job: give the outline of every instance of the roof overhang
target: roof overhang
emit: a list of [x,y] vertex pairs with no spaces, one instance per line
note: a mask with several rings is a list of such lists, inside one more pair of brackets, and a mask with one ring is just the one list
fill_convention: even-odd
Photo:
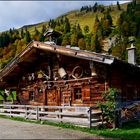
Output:
[[76,50],[68,48],[67,48],[60,46],[54,45],[50,45],[40,42],[34,41],[33,43],[33,47],[46,51],[50,51],[51,52],[60,54],[73,57],[80,58],[82,59],[94,61],[107,64],[112,64],[114,60],[114,57],[108,55],[98,54],[100,53],[91,52],[83,50]]
[[[101,63],[105,64],[110,65],[114,62],[114,57],[107,55],[100,54],[98,53],[81,50],[76,50],[55,45],[51,45],[40,42],[34,41],[32,41],[32,42],[28,44],[26,48],[19,54],[9,63],[4,67],[0,73],[0,88],[1,88],[9,86],[8,83],[5,82],[5,79],[8,79],[14,85],[10,85],[14,87],[17,82],[18,84],[18,79],[17,77],[19,76],[20,72],[25,70],[33,64],[38,59],[37,52],[41,51],[41,50],[45,53],[50,52],[60,54],[67,56],[74,57],[81,59],[88,60],[95,62]],[[18,65],[23,65],[22,67]],[[23,67],[26,65],[26,68]]]

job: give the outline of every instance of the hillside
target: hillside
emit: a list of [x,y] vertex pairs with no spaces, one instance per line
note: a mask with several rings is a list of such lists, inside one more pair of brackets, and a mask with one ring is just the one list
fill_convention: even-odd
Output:
[[139,17],[140,13],[140,9],[139,5],[135,1],[130,3],[113,5],[107,6],[99,5],[96,3],[93,5],[85,6],[80,9],[66,13],[63,15],[55,19],[50,19],[50,21],[35,24],[31,25],[25,25],[19,29],[11,29],[8,31],[0,34],[0,68],[2,68],[10,61],[20,52],[21,52],[31,40],[44,41],[48,40],[44,36],[45,30],[46,32],[49,27],[57,31],[62,33],[62,36],[58,38],[58,45],[64,46],[68,45],[81,47],[79,48],[97,52],[98,53],[107,53],[119,57],[122,61],[127,59],[126,47],[130,47],[129,38],[133,36],[136,41],[137,53],[137,62],[140,63],[140,47],[139,49],[140,43],[140,19]]
[[[83,31],[84,26],[88,25],[90,29],[91,30],[92,30],[94,23],[96,15],[97,13],[99,17],[99,18],[103,17],[103,13],[97,12],[99,13],[89,12],[86,13],[86,12],[81,13],[80,10],[81,9],[73,11],[63,14],[64,15],[60,16],[54,20],[58,20],[60,19],[64,16],[66,16],[68,18],[71,25],[78,24],[79,24]],[[117,9],[117,6],[115,5],[111,5],[110,8],[111,6],[112,10],[110,13],[113,19],[113,24],[116,25],[116,22],[120,14],[121,12],[122,14],[122,11],[126,10],[127,6],[128,3],[124,3],[126,4],[121,4],[121,11]],[[35,26],[40,32],[41,30],[42,25],[44,25],[48,26],[48,22],[50,22],[48,21],[46,22],[45,22],[37,24],[32,25],[28,25],[21,27],[23,28],[27,27],[30,32],[33,33],[34,31]],[[109,6],[103,6],[107,9]]]

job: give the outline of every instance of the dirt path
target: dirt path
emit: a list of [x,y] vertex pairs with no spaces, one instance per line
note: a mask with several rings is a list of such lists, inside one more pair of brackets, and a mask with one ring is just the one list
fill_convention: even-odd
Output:
[[16,121],[0,118],[0,139],[102,139],[102,137],[95,136],[87,133],[74,130],[66,129],[61,128],[47,125],[43,125],[30,123]]

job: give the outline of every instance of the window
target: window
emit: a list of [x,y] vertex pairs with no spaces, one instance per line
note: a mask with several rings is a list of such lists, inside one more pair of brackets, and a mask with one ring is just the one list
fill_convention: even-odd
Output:
[[34,100],[34,91],[29,91],[29,99],[30,101]]
[[74,91],[74,99],[77,100],[82,99],[82,95],[81,88],[75,88]]

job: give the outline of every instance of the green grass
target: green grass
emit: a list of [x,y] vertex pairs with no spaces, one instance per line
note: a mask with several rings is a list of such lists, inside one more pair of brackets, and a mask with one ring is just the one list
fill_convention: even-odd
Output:
[[[84,128],[77,126],[75,126],[69,123],[58,123],[46,121],[26,120],[22,118],[17,117],[13,117],[9,119],[13,120],[26,122],[39,124],[44,125],[49,125],[63,128],[77,130],[84,132],[85,132],[95,135],[102,136],[110,138],[128,139],[140,139],[140,122],[133,122],[127,123],[120,129],[106,129],[102,127],[96,128],[91,128],[93,129],[88,128]],[[0,118],[4,118],[8,119],[10,118],[2,115],[0,115]]]
[[[16,91],[13,91],[13,97],[15,101],[16,99]],[[12,96],[10,94],[7,98],[8,101],[11,101],[12,100]],[[3,98],[0,94],[0,101],[3,101]]]

